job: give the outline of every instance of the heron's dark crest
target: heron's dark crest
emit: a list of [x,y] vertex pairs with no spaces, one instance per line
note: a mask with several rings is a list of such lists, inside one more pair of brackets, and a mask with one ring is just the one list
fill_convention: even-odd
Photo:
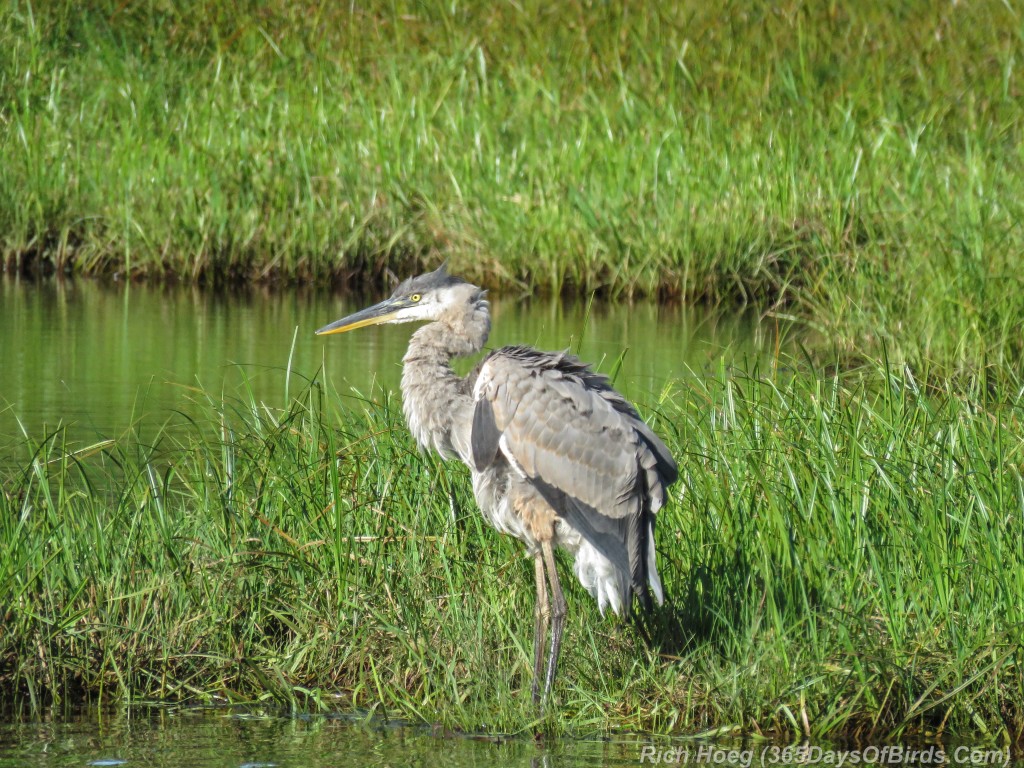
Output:
[[447,271],[447,263],[442,263],[439,268],[431,272],[405,279],[394,290],[391,298],[404,298],[417,294],[426,294],[433,291],[461,284],[465,284],[468,282],[461,277],[450,275]]

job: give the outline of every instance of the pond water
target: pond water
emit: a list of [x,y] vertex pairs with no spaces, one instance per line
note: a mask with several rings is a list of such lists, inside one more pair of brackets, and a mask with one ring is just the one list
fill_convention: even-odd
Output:
[[[0,282],[0,457],[26,433],[35,440],[62,424],[73,441],[93,441],[117,436],[141,420],[158,426],[194,412],[196,399],[247,397],[278,407],[321,371],[336,391],[369,393],[376,387],[398,389],[401,361],[412,327],[407,325],[370,328],[339,336],[314,337],[314,329],[381,298],[350,299],[311,289],[258,290],[216,294],[193,288],[99,283],[85,280],[32,282],[7,279]],[[492,296],[493,330],[489,346],[522,342],[546,349],[571,349],[606,373],[616,372],[615,385],[639,402],[653,402],[668,381],[735,364],[743,365],[774,353],[777,328],[744,314],[718,313],[645,303],[588,304]]]
[[60,718],[46,716],[25,721],[0,716],[0,768],[58,766],[92,766],[222,768],[275,768],[337,766],[440,766],[455,768],[482,766],[529,766],[533,768],[592,768],[617,766],[674,765],[696,768],[747,768],[790,765],[959,766],[966,768],[1021,768],[1020,756],[1003,744],[906,740],[848,745],[817,743],[782,744],[759,740],[745,742],[694,737],[653,738],[631,733],[599,738],[535,738],[520,736],[458,734],[426,726],[384,723],[377,718],[312,715],[287,716],[231,709],[164,707],[136,707],[112,713],[84,708]]
[[464,736],[425,727],[359,722],[350,718],[315,716],[284,717],[201,709],[142,709],[111,715],[98,712],[84,712],[68,719],[0,723],[0,768],[47,766],[116,766],[150,768],[165,766],[197,768],[218,767],[247,768],[343,766],[450,766],[454,768],[474,766],[637,766],[645,742],[634,736],[610,740],[559,739],[545,744],[526,737]]

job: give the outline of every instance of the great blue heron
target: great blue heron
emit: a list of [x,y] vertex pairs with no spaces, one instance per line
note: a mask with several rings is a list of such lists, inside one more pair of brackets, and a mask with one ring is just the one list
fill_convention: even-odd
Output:
[[665,502],[666,488],[677,479],[678,469],[668,449],[606,378],[568,354],[510,345],[489,353],[465,379],[454,374],[449,361],[481,351],[490,331],[489,305],[482,289],[447,273],[443,265],[438,270],[403,281],[388,299],[317,330],[319,336],[385,323],[428,322],[413,333],[402,365],[403,410],[410,430],[421,447],[434,449],[445,459],[456,456],[470,468],[475,499],[490,525],[523,541],[534,558],[536,587],[533,699],[540,702],[539,680],[544,672],[544,649],[549,622],[552,634],[543,690],[546,701],[553,685],[566,614],[566,604],[556,570],[554,545],[573,553],[576,577],[597,601],[602,614],[609,607],[618,615],[631,610],[634,593],[644,609],[651,609],[651,591],[660,605],[664,598],[657,567],[653,534],[655,515]]

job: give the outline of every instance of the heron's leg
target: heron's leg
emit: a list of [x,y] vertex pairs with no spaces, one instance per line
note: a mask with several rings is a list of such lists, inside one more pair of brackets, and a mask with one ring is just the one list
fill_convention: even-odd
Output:
[[544,562],[542,554],[538,552],[535,556],[535,566],[536,588],[534,650],[534,675],[532,687],[532,697],[535,704],[540,703],[540,680],[544,672],[544,649],[546,642],[546,634],[550,613],[546,582],[544,572]]
[[549,696],[553,685],[567,611],[567,605],[562,591],[557,573],[553,548],[550,540],[544,540],[541,545],[545,563],[547,568],[547,574],[551,587],[551,609],[550,614],[552,635],[550,653],[545,684],[545,699]]

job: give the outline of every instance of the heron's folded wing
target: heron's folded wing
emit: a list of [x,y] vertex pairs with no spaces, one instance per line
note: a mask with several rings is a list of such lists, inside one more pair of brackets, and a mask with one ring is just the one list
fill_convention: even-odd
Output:
[[634,511],[631,501],[636,483],[638,434],[625,415],[618,412],[610,403],[556,366],[557,357],[535,352],[535,358],[525,360],[498,352],[485,362],[476,383],[473,440],[475,461],[487,463],[501,451],[518,472],[530,479],[537,479],[610,517],[622,517]]

